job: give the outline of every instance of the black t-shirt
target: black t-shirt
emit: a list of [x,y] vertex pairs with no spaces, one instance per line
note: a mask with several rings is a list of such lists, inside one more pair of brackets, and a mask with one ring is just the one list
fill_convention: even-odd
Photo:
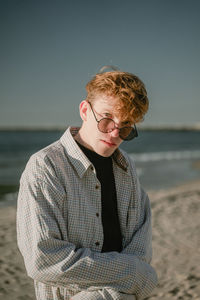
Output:
[[78,143],[78,145],[94,166],[96,170],[97,177],[101,184],[101,191],[102,213],[102,220],[104,236],[104,241],[102,249],[102,252],[118,251],[119,253],[122,249],[122,239],[119,220],[117,206],[117,200],[115,182],[113,171],[112,161],[112,157],[105,157],[101,156],[95,152],[90,150],[82,145]]

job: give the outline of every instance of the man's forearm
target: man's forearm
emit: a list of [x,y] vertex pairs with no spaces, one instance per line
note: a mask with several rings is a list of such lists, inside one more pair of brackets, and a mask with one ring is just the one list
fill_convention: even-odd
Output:
[[[116,252],[106,253],[101,253],[93,252],[89,249],[78,249],[77,251],[71,250],[69,253],[70,246],[62,247],[62,250],[58,251],[58,248],[48,248],[48,244],[46,244],[47,249],[44,249],[44,241],[42,246],[41,242],[38,249],[34,249],[35,257],[31,260],[30,256],[26,263],[26,265],[29,276],[38,281],[54,285],[61,285],[67,287],[76,285],[80,290],[84,289],[97,290],[105,287],[109,287],[121,292],[133,294],[149,294],[154,287],[156,282],[156,275],[153,268],[148,264],[140,260],[136,257],[132,255],[122,254]],[[61,241],[59,241],[60,247],[61,245]],[[66,253],[64,258],[64,252]]]
[[133,295],[120,293],[110,289],[105,289],[104,287],[104,289],[97,291],[92,292],[84,291],[78,293],[69,300],[101,300],[105,299],[110,300],[136,300],[136,297]]

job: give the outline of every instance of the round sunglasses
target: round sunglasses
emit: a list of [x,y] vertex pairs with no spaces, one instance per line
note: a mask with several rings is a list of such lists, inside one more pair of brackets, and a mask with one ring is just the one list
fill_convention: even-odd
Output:
[[119,137],[124,140],[127,141],[131,140],[136,137],[138,136],[136,125],[134,123],[134,127],[128,126],[127,126],[120,128],[117,127],[116,124],[113,119],[109,118],[103,118],[99,120],[97,120],[97,118],[92,107],[91,103],[88,101],[89,104],[93,113],[95,119],[98,124],[97,125],[98,128],[100,132],[106,133],[110,133],[111,132],[115,129],[117,128],[119,131]]

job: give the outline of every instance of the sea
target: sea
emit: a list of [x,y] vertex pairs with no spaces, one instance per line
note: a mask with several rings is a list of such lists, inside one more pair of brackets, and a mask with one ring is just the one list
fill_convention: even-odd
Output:
[[[200,131],[190,130],[144,130],[139,130],[139,136],[133,140],[128,142],[123,142],[120,147],[127,152],[134,161],[136,166],[137,172],[141,185],[147,190],[156,190],[165,189],[196,180],[200,179]],[[11,204],[16,203],[20,177],[30,156],[34,153],[57,140],[61,137],[65,130],[0,130],[0,204],[4,203]]]

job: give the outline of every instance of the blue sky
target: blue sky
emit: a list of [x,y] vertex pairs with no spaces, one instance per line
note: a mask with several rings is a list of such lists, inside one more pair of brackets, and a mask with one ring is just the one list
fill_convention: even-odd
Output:
[[137,75],[145,82],[150,100],[150,108],[144,122],[144,126],[153,125],[192,125],[200,122],[200,98],[199,94],[200,80],[200,2],[196,0],[124,0],[78,1],[6,0],[0,2],[0,35],[1,39],[0,56],[0,127],[37,126],[56,126],[81,125],[78,108],[80,102],[85,96],[85,85],[102,66],[112,64],[125,71],[131,72]]

